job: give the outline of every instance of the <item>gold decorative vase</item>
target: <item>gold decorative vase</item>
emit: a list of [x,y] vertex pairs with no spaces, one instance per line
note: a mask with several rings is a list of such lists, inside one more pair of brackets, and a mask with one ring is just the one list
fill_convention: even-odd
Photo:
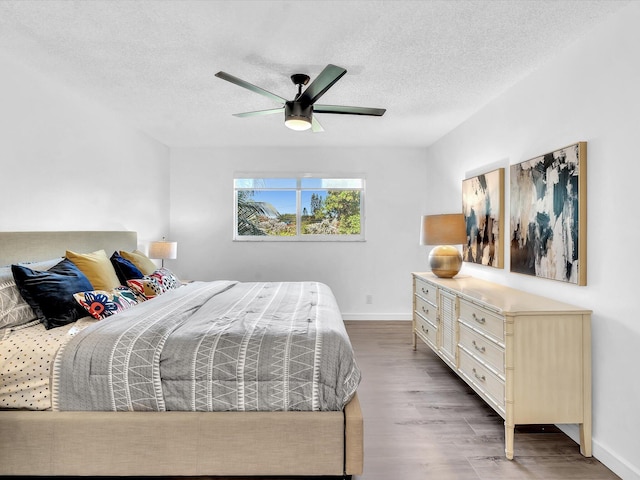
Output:
[[456,247],[448,245],[441,246],[438,246],[432,249],[429,255],[429,262],[433,273],[440,278],[452,278],[460,271],[462,264],[462,257],[459,251]]

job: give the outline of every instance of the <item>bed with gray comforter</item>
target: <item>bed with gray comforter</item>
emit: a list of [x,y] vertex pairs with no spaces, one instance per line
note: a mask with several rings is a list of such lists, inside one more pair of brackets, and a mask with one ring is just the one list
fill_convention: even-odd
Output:
[[352,398],[360,381],[360,373],[335,299],[327,286],[319,282],[243,283],[227,281],[189,283],[78,332],[57,354],[52,372],[53,410],[65,411],[341,411]]

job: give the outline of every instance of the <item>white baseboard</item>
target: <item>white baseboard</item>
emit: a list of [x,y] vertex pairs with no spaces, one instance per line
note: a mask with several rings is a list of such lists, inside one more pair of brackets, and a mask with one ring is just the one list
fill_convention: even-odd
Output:
[[357,320],[393,321],[408,321],[412,320],[412,315],[409,313],[396,313],[398,314],[390,313],[343,313],[342,316],[344,320],[350,320],[348,321]]
[[[628,480],[640,480],[640,469],[636,466],[629,464],[627,460],[622,459],[613,452],[600,444],[594,440],[592,445],[593,455],[598,460],[617,475],[623,479]],[[570,424],[555,425],[579,445],[579,430],[578,425]]]

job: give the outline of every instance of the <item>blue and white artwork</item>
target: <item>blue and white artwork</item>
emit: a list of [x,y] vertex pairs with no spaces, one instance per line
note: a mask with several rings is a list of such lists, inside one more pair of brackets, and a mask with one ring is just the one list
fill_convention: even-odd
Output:
[[511,237],[510,260],[510,271],[586,286],[586,141],[575,144],[530,160],[510,166],[510,233]]
[[463,180],[462,190],[463,198],[463,210],[466,226],[467,242],[463,247],[463,261],[499,268],[503,268],[504,246],[503,234],[504,212],[504,169],[500,168],[493,171]]

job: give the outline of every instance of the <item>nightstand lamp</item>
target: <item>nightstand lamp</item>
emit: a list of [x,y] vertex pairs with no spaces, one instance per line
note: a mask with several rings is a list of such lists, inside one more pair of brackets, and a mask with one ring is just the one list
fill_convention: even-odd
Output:
[[443,278],[450,278],[455,276],[459,271],[462,265],[462,257],[458,249],[452,245],[464,244],[467,240],[466,233],[466,224],[463,214],[442,214],[440,215],[428,215],[422,217],[422,225],[420,239],[420,245],[438,245],[431,250],[429,256],[429,260],[432,272],[437,276]]
[[177,259],[177,242],[173,242],[165,241],[163,237],[163,241],[154,241],[150,243],[149,248],[149,258],[154,259],[161,259],[161,264],[164,268],[164,259]]

